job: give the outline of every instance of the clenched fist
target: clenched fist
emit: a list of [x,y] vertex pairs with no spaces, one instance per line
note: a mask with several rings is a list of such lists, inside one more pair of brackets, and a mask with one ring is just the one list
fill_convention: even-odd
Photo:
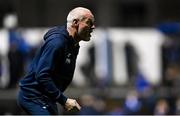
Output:
[[81,108],[81,107],[77,102],[76,100],[72,99],[70,99],[68,98],[65,104],[65,106],[64,106],[67,111],[70,111],[74,109],[80,110]]

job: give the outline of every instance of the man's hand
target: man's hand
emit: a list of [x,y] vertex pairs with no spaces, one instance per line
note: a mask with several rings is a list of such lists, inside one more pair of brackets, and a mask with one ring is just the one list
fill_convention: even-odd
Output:
[[67,111],[76,110],[80,111],[81,110],[81,106],[78,104],[76,100],[72,99],[70,99],[68,98],[65,104],[65,108]]

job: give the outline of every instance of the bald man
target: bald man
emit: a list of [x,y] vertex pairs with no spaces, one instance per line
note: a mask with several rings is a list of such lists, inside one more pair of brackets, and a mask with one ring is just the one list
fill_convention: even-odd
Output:
[[92,13],[89,9],[81,7],[77,7],[69,12],[67,19],[67,24],[64,26],[58,26],[51,29],[44,35],[44,43],[34,58],[25,77],[20,80],[19,84],[20,88],[17,100],[19,105],[27,114],[42,115],[55,115],[59,114],[56,103],[60,103],[68,112],[74,109],[80,110],[81,106],[75,101],[77,100],[66,97],[63,93],[71,82],[72,80],[75,68],[77,55],[79,50],[79,41],[90,41],[91,33],[95,27],[94,22],[94,17]]

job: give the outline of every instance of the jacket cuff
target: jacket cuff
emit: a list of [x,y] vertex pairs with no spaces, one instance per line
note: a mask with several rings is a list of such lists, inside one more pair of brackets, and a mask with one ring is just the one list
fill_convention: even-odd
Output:
[[63,106],[64,106],[67,100],[67,97],[62,94],[61,94],[58,99],[57,99],[59,103]]

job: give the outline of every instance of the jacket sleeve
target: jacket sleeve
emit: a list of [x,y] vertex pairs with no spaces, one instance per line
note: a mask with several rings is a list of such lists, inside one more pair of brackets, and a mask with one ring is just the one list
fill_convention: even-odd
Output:
[[40,52],[42,53],[36,68],[36,75],[35,77],[40,85],[43,89],[44,92],[50,97],[57,101],[62,105],[64,105],[67,99],[67,97],[63,95],[63,93],[57,88],[52,79],[51,71],[54,61],[55,54],[57,54],[58,48],[57,43],[54,41],[50,40],[50,41],[46,43],[43,47],[43,50]]

